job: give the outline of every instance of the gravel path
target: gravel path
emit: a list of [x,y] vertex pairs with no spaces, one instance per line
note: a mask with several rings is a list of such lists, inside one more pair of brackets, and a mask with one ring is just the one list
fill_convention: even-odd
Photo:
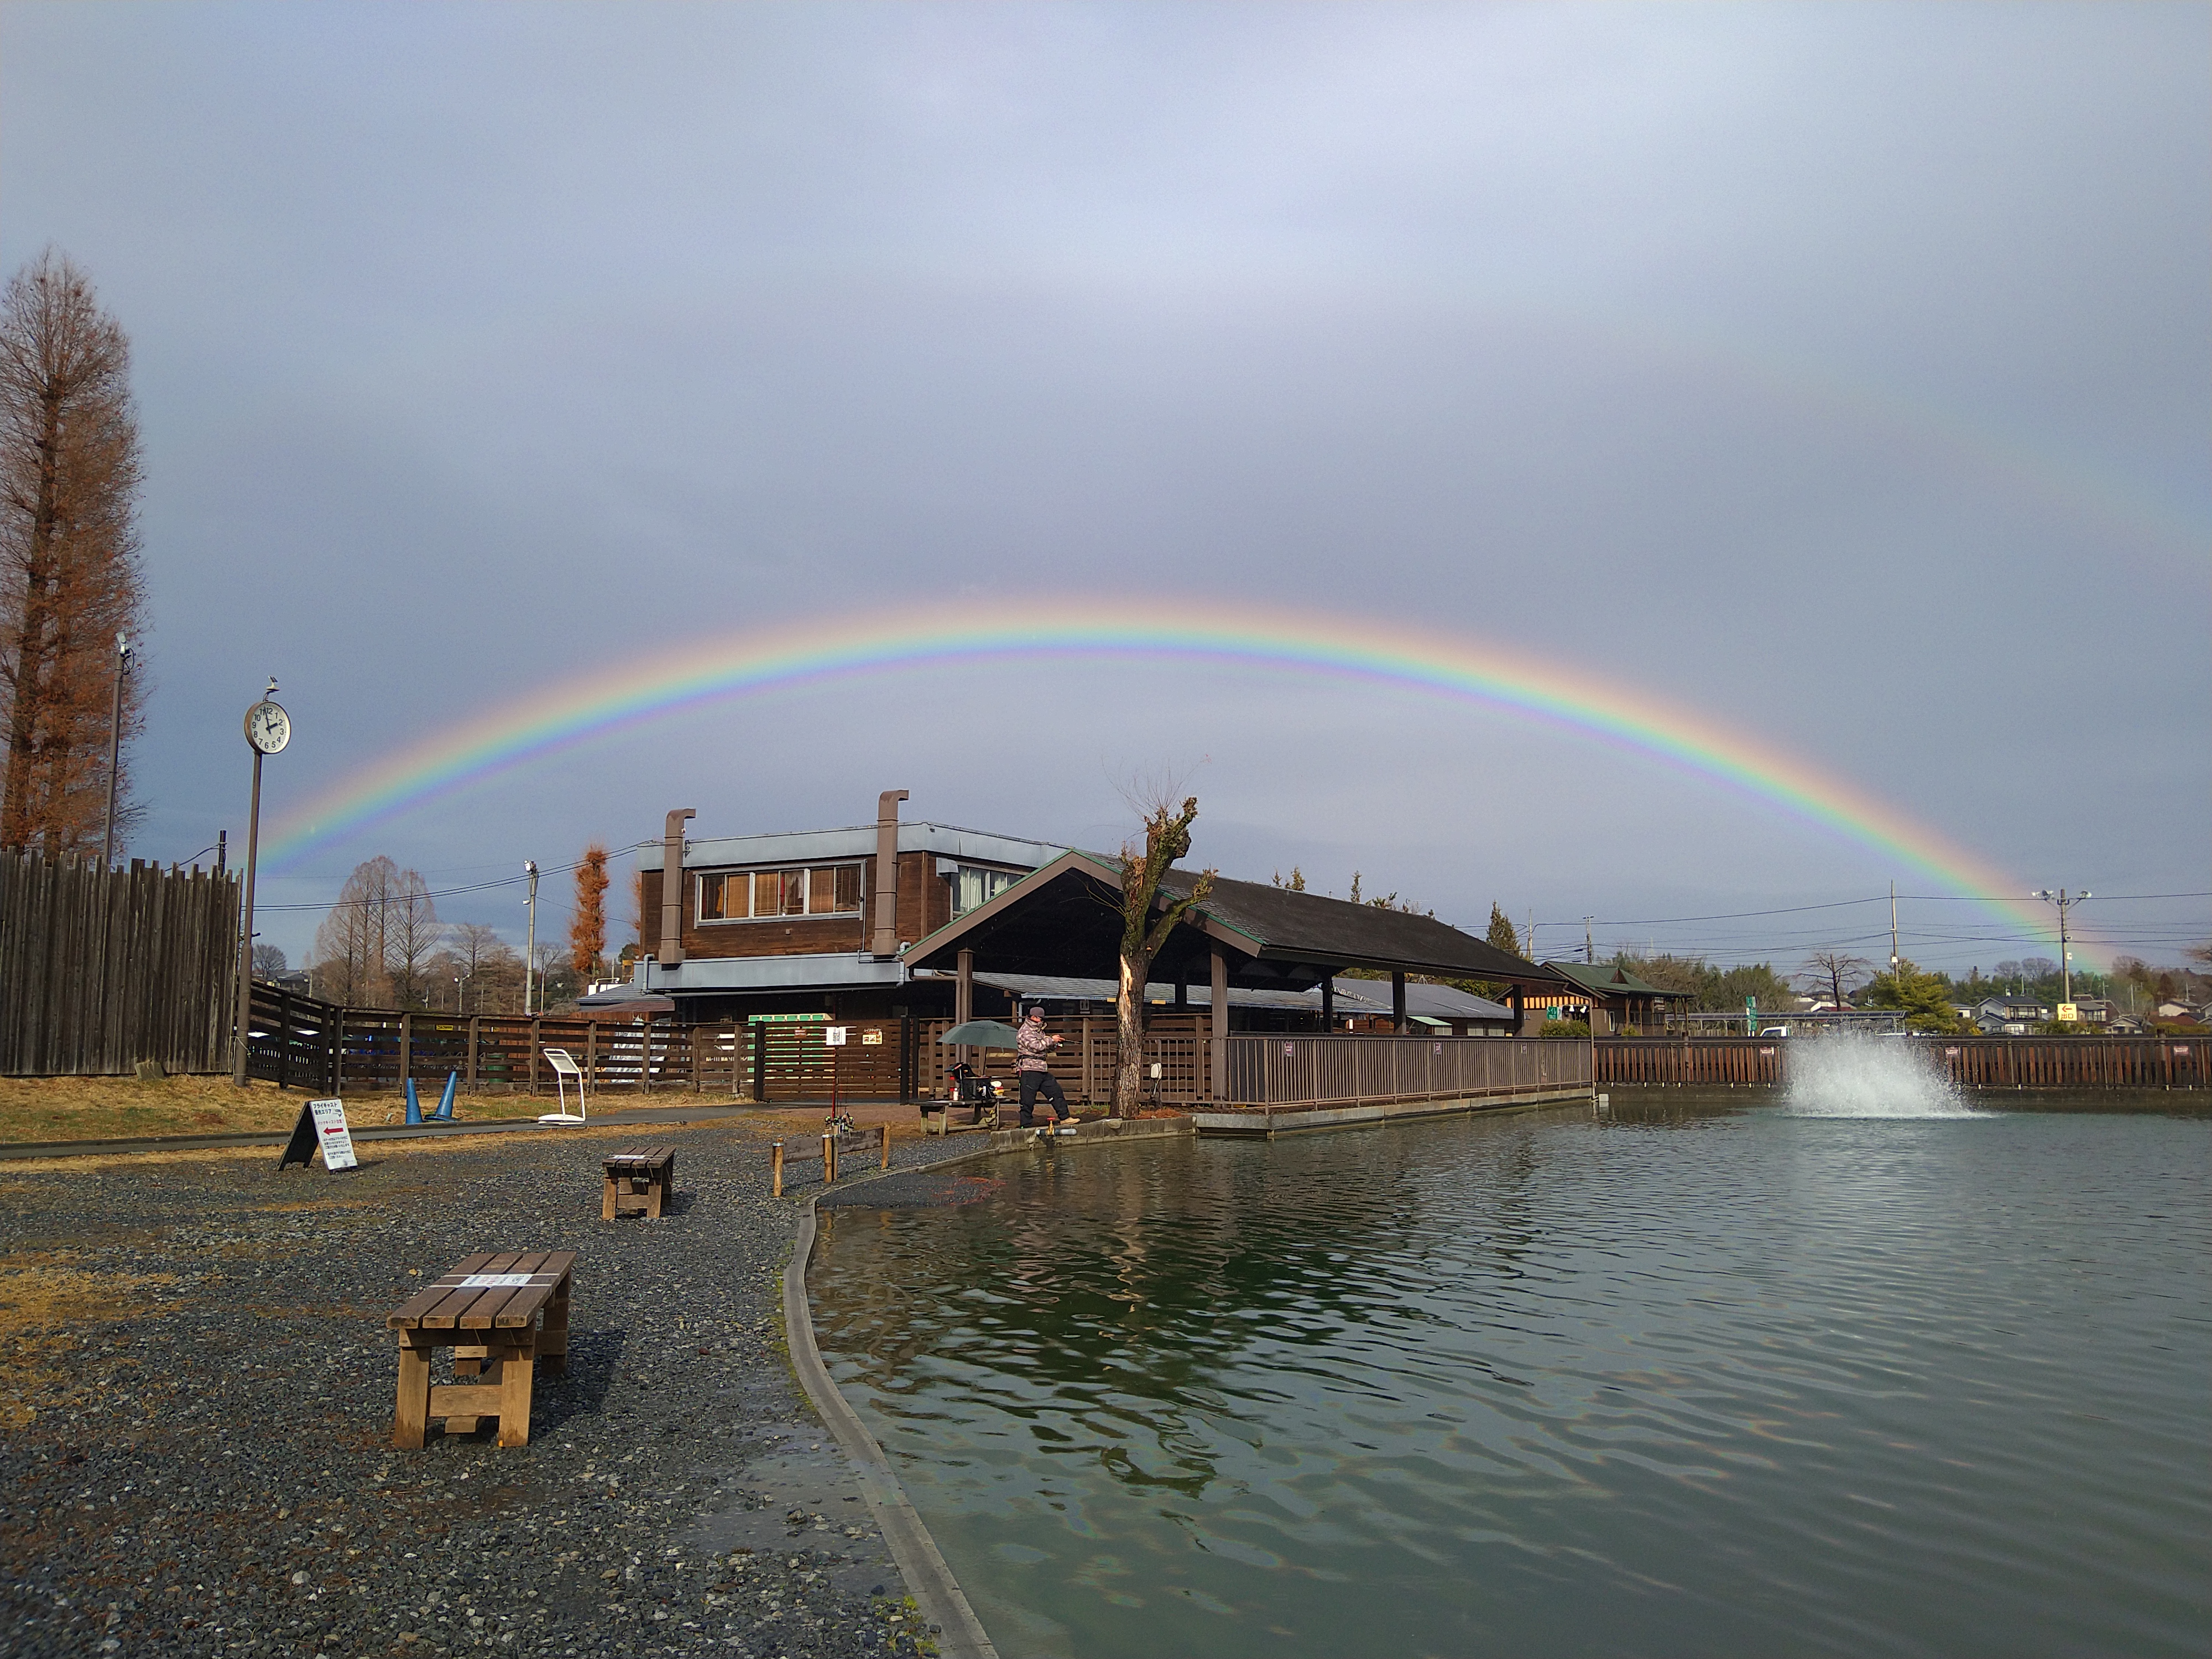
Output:
[[[58,1161],[0,1170],[0,1651],[10,1655],[690,1654],[846,1656],[913,1651],[927,1639],[847,1468],[801,1399],[786,1359],[778,1295],[798,1206],[768,1197],[765,1125],[732,1124],[372,1145],[360,1172],[277,1171],[269,1149]],[[501,1451],[486,1429],[408,1453],[389,1447],[397,1360],[382,1316],[466,1253],[508,1248],[577,1250],[569,1374],[538,1379],[531,1445]],[[677,1200],[661,1222],[599,1219],[600,1157],[645,1139],[678,1146]],[[915,1167],[971,1148],[921,1138],[895,1144],[894,1164]],[[799,1166],[800,1202],[819,1166]]]

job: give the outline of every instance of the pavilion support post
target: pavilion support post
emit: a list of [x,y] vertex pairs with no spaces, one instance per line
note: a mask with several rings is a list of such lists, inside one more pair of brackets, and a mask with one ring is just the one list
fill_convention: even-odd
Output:
[[1321,987],[1322,1028],[1323,1036],[1334,1033],[1334,973],[1322,977]]
[[1228,1010],[1227,959],[1218,945],[1211,952],[1211,996],[1210,1035],[1211,1065],[1210,1096],[1216,1103],[1224,1101],[1228,1091]]
[[[974,1018],[974,954],[971,949],[963,949],[957,954],[955,993],[955,1025],[963,1024]],[[969,1063],[971,1050],[963,1044],[955,1049],[954,1060],[957,1065]]]
[[1394,970],[1391,976],[1392,988],[1394,1030],[1398,1036],[1405,1036],[1409,1032],[1405,975],[1402,970]]
[[1516,1038],[1525,1035],[1526,1013],[1525,1009],[1525,988],[1515,983],[1510,991],[1510,1006],[1513,1018],[1512,1034]]

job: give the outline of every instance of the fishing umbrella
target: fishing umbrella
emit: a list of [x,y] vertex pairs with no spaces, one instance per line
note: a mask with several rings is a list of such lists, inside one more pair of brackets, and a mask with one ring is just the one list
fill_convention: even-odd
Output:
[[937,1040],[944,1044],[993,1048],[1014,1049],[1018,1045],[1018,1033],[1015,1028],[997,1020],[972,1020],[956,1025]]

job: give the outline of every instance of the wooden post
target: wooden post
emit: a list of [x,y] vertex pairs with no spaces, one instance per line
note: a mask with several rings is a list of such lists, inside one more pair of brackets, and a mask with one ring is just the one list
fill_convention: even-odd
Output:
[[538,1089],[538,1067],[542,1042],[541,1018],[534,1016],[530,1020],[527,1033],[528,1054],[527,1067],[527,1080],[528,1091],[534,1097]]
[[277,1073],[277,1083],[281,1091],[289,1087],[294,1024],[292,1000],[289,992],[280,988],[277,993],[278,1022],[280,1029]]
[[879,1170],[887,1170],[890,1160],[890,1139],[888,1123],[878,1126],[880,1153]]
[[1083,1016],[1079,1021],[1082,1061],[1082,1079],[1083,1100],[1087,1105],[1096,1099],[1094,1090],[1094,1061],[1092,1048],[1092,1021],[1090,1016]]
[[400,1018],[399,1060],[399,1073],[397,1086],[404,1091],[407,1080],[411,1078],[411,1013],[403,1012]]
[[598,1030],[598,1021],[587,1021],[586,1055],[585,1065],[585,1077],[597,1082]]
[[469,1018],[465,1065],[465,1081],[468,1092],[472,1095],[477,1091],[477,1083],[481,1015],[471,1015]]
[[333,1015],[329,1035],[330,1048],[330,1082],[328,1085],[333,1096],[342,1096],[343,1085],[344,1029],[345,1017],[343,1009],[340,1008]]
[[834,1183],[836,1177],[836,1135],[834,1131],[825,1133],[822,1138],[823,1145],[823,1181],[825,1185]]
[[745,1028],[751,1074],[751,1097],[756,1104],[766,1104],[768,1100],[766,1026],[749,1020]]
[[1218,1103],[1227,1097],[1228,1017],[1227,961],[1224,952],[1218,945],[1211,951],[1210,1075],[1209,1097]]
[[654,1016],[648,1014],[644,1017],[641,1030],[640,1077],[640,1093],[649,1093],[651,1089],[653,1045]]
[[772,1196],[780,1198],[782,1194],[785,1143],[781,1139],[771,1145]]

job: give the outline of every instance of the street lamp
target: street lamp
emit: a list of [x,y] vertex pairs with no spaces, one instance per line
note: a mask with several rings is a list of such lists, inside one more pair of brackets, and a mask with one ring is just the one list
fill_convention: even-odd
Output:
[[129,665],[131,651],[128,632],[118,631],[115,636],[116,660],[111,725],[111,741],[103,838],[103,872],[112,868],[113,840],[124,684]]
[[2087,890],[2070,895],[2063,888],[2058,890],[2037,890],[2030,896],[2054,904],[2058,912],[2061,939],[2062,1004],[2069,1006],[2074,1003],[2070,988],[2070,957],[2068,914],[2071,906],[2093,897],[2093,894]]

